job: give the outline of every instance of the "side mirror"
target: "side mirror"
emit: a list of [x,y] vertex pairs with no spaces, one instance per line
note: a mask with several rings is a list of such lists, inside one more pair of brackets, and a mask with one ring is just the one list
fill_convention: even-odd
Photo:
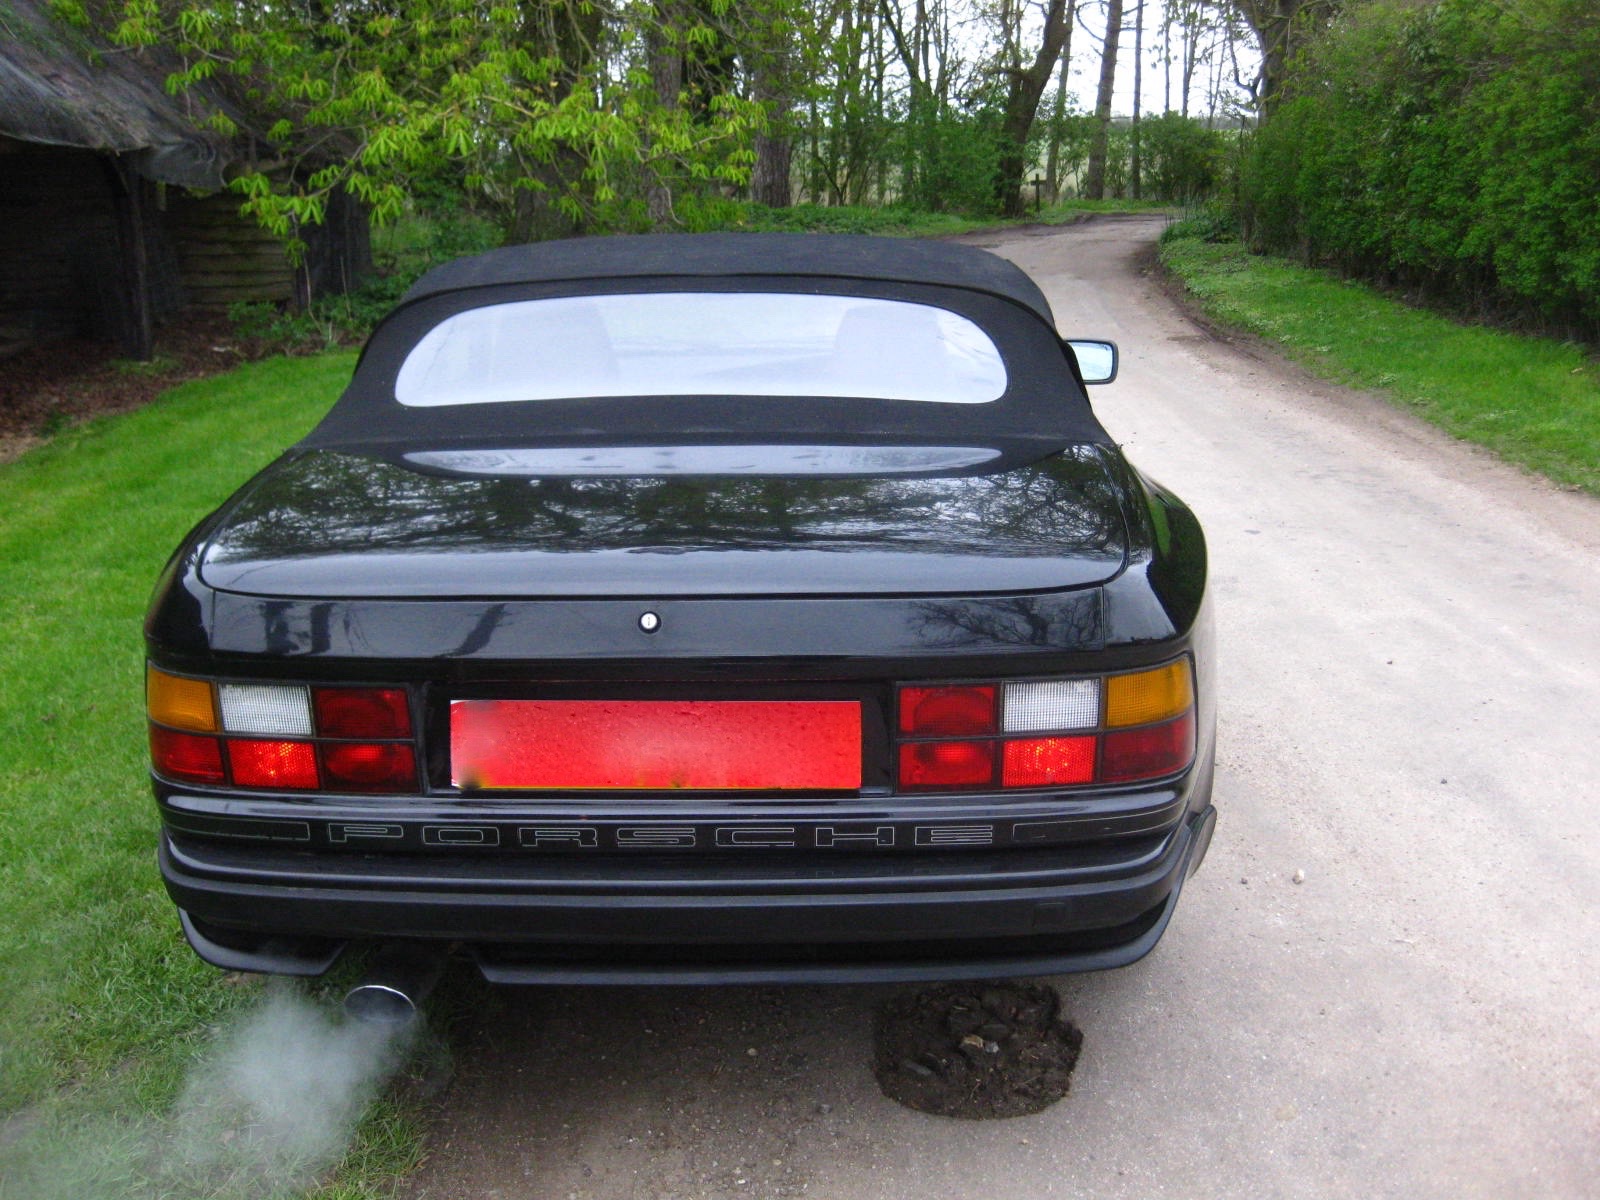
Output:
[[1112,382],[1117,377],[1119,361],[1118,349],[1115,343],[1105,340],[1089,340],[1063,339],[1063,346],[1070,351],[1077,363],[1082,381],[1086,384],[1104,384]]

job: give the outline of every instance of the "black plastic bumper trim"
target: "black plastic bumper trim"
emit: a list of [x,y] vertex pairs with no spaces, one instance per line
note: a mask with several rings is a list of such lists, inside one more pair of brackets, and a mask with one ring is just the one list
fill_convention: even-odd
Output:
[[[378,891],[319,886],[314,876],[292,884],[209,879],[180,869],[163,838],[160,864],[170,892],[184,914],[185,932],[201,957],[230,969],[315,975],[332,963],[348,938],[462,941],[487,978],[502,982],[584,983],[826,982],[971,978],[994,974],[1040,975],[1103,969],[1137,961],[1159,940],[1194,861],[1208,845],[1215,814],[1210,807],[1175,829],[1156,861],[1121,877],[1084,880],[1068,869],[1053,881],[1019,885],[1001,875],[985,885],[942,891],[893,891],[720,895],[479,893],[407,889]],[[926,961],[906,960],[902,946],[939,943],[957,950]],[[337,944],[297,963],[285,948],[306,938]],[[670,947],[674,961],[629,962],[631,947]],[[755,961],[705,961],[727,946],[754,946]],[[815,944],[816,961],[783,960],[779,947]],[[827,947],[849,942],[849,961],[827,961]],[[1033,949],[1058,937],[1062,952],[1014,953],[1021,945]],[[1095,936],[1127,930],[1128,941],[1105,947]],[[558,950],[575,946],[598,953],[577,962]],[[762,944],[774,948],[774,962],[758,961]]]

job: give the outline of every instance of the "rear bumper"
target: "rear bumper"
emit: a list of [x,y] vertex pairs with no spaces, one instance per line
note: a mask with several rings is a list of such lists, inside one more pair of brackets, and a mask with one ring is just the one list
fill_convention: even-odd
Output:
[[421,940],[453,944],[496,982],[559,983],[845,982],[1041,975],[1118,967],[1143,958],[1162,936],[1185,880],[1205,855],[1216,816],[1209,804],[1160,834],[1081,846],[982,854],[957,853],[778,866],[757,858],[716,868],[661,859],[565,869],[375,855],[341,858],[292,852],[244,851],[166,832],[161,839],[160,868],[191,943],[202,958],[224,968],[313,975],[328,969],[351,941]]

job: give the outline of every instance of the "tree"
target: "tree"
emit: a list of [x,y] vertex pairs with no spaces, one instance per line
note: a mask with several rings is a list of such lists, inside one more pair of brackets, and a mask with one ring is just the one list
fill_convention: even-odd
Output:
[[[1066,43],[1071,15],[1067,0],[1048,0],[1041,43],[1030,64],[1022,68],[1019,54],[1016,62],[1006,64],[1007,86],[1002,112],[1000,150],[996,176],[996,195],[1003,213],[1008,216],[1020,216],[1023,210],[1022,181],[1026,166],[1028,137],[1035,120],[1040,99]],[[1020,36],[1013,32],[1013,45],[1020,45]]]
[[773,207],[788,207],[792,202],[793,139],[799,84],[796,74],[798,25],[786,11],[773,14],[760,31],[764,36],[750,38],[745,56],[746,70],[751,80],[751,96],[764,110],[766,125],[754,134],[754,160],[750,184],[752,200]]
[[1140,200],[1142,191],[1140,130],[1142,102],[1143,39],[1145,0],[1136,0],[1133,114],[1130,133],[1131,153],[1131,197]]
[[[763,124],[762,106],[733,88],[705,82],[688,105],[669,98],[667,50],[719,47],[716,27],[731,0],[682,0],[679,7],[609,0],[349,0],[261,6],[250,0],[113,0],[119,7],[118,38],[125,46],[168,44],[187,64],[172,84],[178,88],[207,77],[228,85],[256,112],[269,113],[267,160],[235,181],[247,211],[289,240],[297,227],[322,220],[331,193],[342,188],[367,204],[380,222],[400,214],[415,180],[448,172],[481,201],[513,216],[516,235],[533,236],[642,223],[644,190],[668,179],[741,184],[749,175],[753,131]],[[708,52],[691,59],[703,82],[713,78],[721,60]]]
[[1257,106],[1263,110],[1271,105],[1282,87],[1292,56],[1308,38],[1327,25],[1342,7],[1342,0],[1216,0],[1220,7],[1230,10],[1244,20],[1255,34],[1262,56],[1260,74],[1249,86]]
[[1083,193],[1086,197],[1097,200],[1105,198],[1106,167],[1118,44],[1122,26],[1123,0],[1108,0],[1106,33],[1103,44],[1100,76],[1094,120],[1094,129]]
[[1060,53],[1056,87],[1049,124],[1046,169],[1046,185],[1053,201],[1060,198],[1062,153],[1066,132],[1068,75],[1070,67],[1071,33],[1076,20],[1077,0],[1069,0],[1066,22],[1066,36]]

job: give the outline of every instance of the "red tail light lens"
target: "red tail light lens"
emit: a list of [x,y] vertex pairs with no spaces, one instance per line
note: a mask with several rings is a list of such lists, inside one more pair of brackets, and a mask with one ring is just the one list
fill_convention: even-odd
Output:
[[1112,674],[901,686],[897,695],[897,787],[903,791],[1052,788],[1123,784],[1174,776],[1193,764],[1196,746],[1196,694],[1193,662],[1185,655],[1156,666]]
[[995,686],[912,687],[902,688],[899,694],[899,729],[902,734],[927,737],[993,734],[995,730]]
[[392,743],[336,743],[323,746],[323,764],[326,787],[361,791],[402,791],[414,789],[417,783],[413,751],[411,745]]
[[225,779],[220,748],[215,738],[179,732],[151,724],[150,731],[150,748],[152,763],[157,773],[169,778],[199,783],[220,783]]
[[1194,756],[1196,736],[1194,716],[1191,711],[1177,720],[1161,725],[1106,734],[1103,741],[1102,779],[1108,782],[1125,782],[1169,775],[1186,767]]
[[326,738],[354,738],[377,739],[410,737],[411,725],[406,693],[401,689],[317,688],[313,693],[317,735]]
[[901,787],[910,790],[931,790],[989,786],[994,777],[995,743],[986,741],[942,741],[904,745],[900,747],[899,778]]
[[1010,788],[1027,788],[1090,783],[1094,778],[1096,739],[1091,736],[1075,737],[1033,738],[1003,742],[1002,786]]
[[228,755],[234,782],[245,787],[294,789],[315,789],[319,783],[314,746],[308,742],[233,739],[228,744]]
[[147,663],[147,699],[152,767],[162,777],[189,783],[280,790],[338,789],[362,792],[418,792],[419,784],[408,691],[398,687],[318,687],[278,681],[216,680],[173,675]]

